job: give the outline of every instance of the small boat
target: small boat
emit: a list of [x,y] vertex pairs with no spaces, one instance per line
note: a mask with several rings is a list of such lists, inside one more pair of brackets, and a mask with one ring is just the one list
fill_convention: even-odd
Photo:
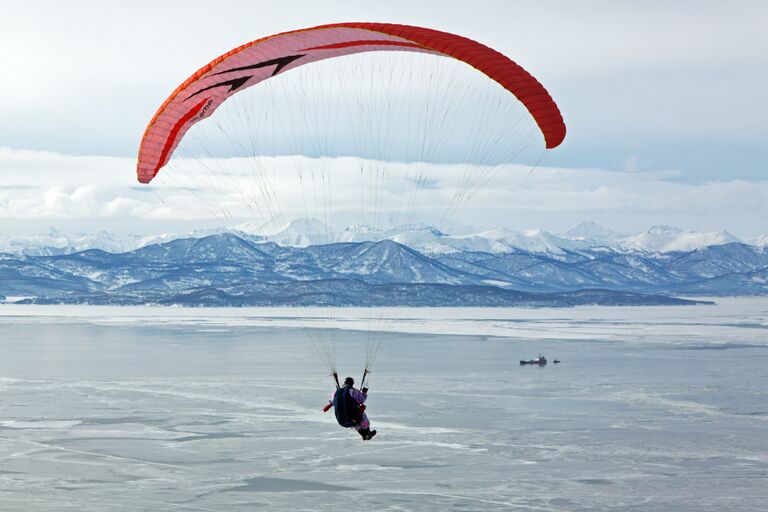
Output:
[[547,364],[547,359],[541,354],[539,354],[536,358],[529,360],[520,360],[520,365],[536,365],[543,366]]

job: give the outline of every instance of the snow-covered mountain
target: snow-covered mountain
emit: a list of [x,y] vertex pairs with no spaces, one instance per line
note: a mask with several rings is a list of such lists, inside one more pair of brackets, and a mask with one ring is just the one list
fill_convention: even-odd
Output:
[[589,221],[583,221],[561,234],[562,237],[570,240],[579,241],[584,243],[591,247],[603,246],[612,247],[618,246],[623,239],[627,238],[628,235],[618,232]]
[[20,237],[0,236],[0,252],[30,255],[45,255],[68,254],[92,248],[112,252],[123,252],[158,243],[163,243],[182,238],[196,238],[223,233],[233,234],[252,242],[270,242],[287,247],[304,247],[334,243],[376,242],[390,240],[429,256],[442,256],[465,252],[503,254],[519,251],[563,257],[574,252],[594,251],[601,248],[619,252],[658,253],[682,252],[731,243],[738,243],[759,247],[768,247],[768,235],[742,240],[727,232],[701,232],[685,231],[669,226],[655,226],[638,234],[623,234],[591,222],[582,222],[562,233],[556,234],[543,230],[514,231],[502,228],[491,229],[463,235],[451,235],[431,226],[422,224],[399,226],[384,230],[357,224],[337,231],[319,220],[302,218],[277,227],[254,223],[183,233],[172,233],[148,236],[133,235],[118,237],[108,233],[66,235],[53,228],[41,235]]
[[726,231],[718,232],[706,232],[702,233],[690,231],[685,231],[669,226],[654,226],[645,232],[622,239],[618,241],[622,248],[647,252],[666,252],[689,251],[710,246],[723,245],[730,243],[746,243]]
[[43,255],[68,254],[92,248],[98,248],[110,252],[123,252],[131,249],[136,246],[141,237],[131,235],[124,237],[117,237],[105,231],[94,234],[79,233],[74,235],[67,235],[58,231],[54,226],[45,233],[34,235],[15,237],[0,235],[0,251],[12,254]]
[[304,247],[332,243],[336,241],[336,235],[331,227],[317,219],[305,218],[300,218],[291,221],[284,225],[276,227],[264,226],[259,227],[248,224],[242,224],[234,227],[232,231],[246,233],[283,246],[296,247]]
[[[102,304],[283,305],[385,306],[390,305],[479,306],[598,304],[664,304],[669,294],[706,295],[768,295],[768,249],[746,244],[727,234],[692,233],[661,226],[639,235],[623,237],[594,225],[583,225],[561,236],[538,230],[515,232],[501,229],[460,236],[449,235],[429,226],[407,226],[384,231],[358,226],[334,234],[322,223],[301,220],[270,231],[243,225],[211,234],[184,237],[160,236],[161,243],[149,243],[148,238],[125,239],[136,246],[131,250],[115,250],[116,238],[106,235],[72,238],[53,231],[31,241],[31,245],[11,245],[23,251],[0,252],[0,296],[28,297],[37,302],[66,302]],[[76,250],[76,244],[99,245],[107,249]],[[322,243],[311,243],[319,237]]]
[[384,239],[385,237],[382,230],[363,224],[354,224],[337,233],[336,237],[336,241],[342,243],[370,241],[376,241]]
[[[302,248],[281,246],[269,241],[252,242],[228,232],[199,238],[184,238],[116,254],[93,249],[66,255],[40,256],[17,256],[0,253],[0,295],[37,303],[138,304],[169,304],[211,306],[249,306],[289,305],[302,306],[564,306],[582,304],[685,304],[666,295],[671,286],[687,286],[687,294],[723,286],[731,291],[737,282],[751,293],[766,293],[766,283],[760,282],[768,255],[753,254],[749,265],[738,265],[743,258],[724,250],[709,255],[746,272],[705,280],[689,271],[676,275],[671,262],[618,258],[604,262],[587,255],[576,256],[574,261],[567,262],[524,251],[494,256],[488,253],[459,252],[438,260],[391,240],[315,245]],[[699,265],[707,273],[720,265]]]

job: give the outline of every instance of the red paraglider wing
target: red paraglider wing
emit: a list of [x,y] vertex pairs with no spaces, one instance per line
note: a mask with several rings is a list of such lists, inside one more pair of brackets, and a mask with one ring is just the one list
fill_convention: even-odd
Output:
[[137,169],[138,178],[141,183],[149,183],[168,161],[176,147],[192,125],[209,116],[230,96],[288,69],[324,59],[368,51],[412,51],[452,57],[471,65],[497,82],[517,97],[530,112],[543,134],[548,149],[559,145],[565,137],[566,129],[559,109],[544,87],[524,69],[502,54],[475,41],[456,35],[430,29],[401,25],[377,23],[340,23],[277,34],[248,43],[222,55],[200,69],[176,89],[158,110],[146,129],[139,150]]

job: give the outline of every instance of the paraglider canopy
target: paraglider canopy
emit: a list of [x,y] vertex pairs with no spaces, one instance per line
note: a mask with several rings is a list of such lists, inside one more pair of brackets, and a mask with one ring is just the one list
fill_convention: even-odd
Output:
[[518,98],[534,119],[544,138],[547,149],[557,147],[565,137],[566,129],[559,109],[546,90],[534,77],[506,56],[473,40],[453,34],[430,29],[403,25],[379,23],[338,23],[282,33],[253,41],[227,52],[200,69],[178,87],[161,106],[147,127],[142,140],[138,156],[137,173],[140,182],[149,183],[168,161],[187,131],[196,123],[210,116],[228,98],[244,89],[291,69],[313,62],[356,53],[378,51],[401,51],[418,52],[449,57],[462,61],[482,72]]

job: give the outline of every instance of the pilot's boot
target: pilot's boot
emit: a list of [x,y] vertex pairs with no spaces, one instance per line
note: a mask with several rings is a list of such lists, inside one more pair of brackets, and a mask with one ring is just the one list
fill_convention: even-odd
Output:
[[358,430],[358,432],[361,436],[363,440],[368,440],[370,435],[370,429],[368,428],[364,429],[362,429]]

